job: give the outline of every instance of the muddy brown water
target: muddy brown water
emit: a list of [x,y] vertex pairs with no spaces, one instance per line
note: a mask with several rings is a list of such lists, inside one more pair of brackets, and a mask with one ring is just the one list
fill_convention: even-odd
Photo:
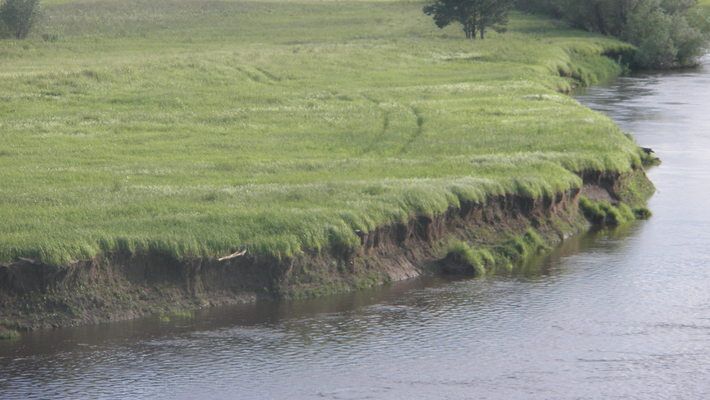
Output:
[[611,116],[643,145],[654,148],[665,163],[649,174],[659,190],[650,203],[654,218],[617,231],[592,233],[569,241],[552,254],[511,275],[472,280],[425,279],[398,284],[391,287],[312,301],[220,308],[197,313],[193,318],[149,319],[73,329],[34,332],[15,342],[0,342],[0,399],[100,398],[145,399],[691,399],[710,399],[710,58],[702,69],[680,73],[644,75],[619,79],[609,86],[596,87],[577,96],[580,101]]

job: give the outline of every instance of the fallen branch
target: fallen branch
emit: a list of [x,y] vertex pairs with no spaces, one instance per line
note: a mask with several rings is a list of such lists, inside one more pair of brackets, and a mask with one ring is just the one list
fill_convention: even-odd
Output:
[[219,262],[232,259],[245,255],[247,251],[245,250],[241,250],[243,251],[236,252],[227,256],[223,257],[218,259]]

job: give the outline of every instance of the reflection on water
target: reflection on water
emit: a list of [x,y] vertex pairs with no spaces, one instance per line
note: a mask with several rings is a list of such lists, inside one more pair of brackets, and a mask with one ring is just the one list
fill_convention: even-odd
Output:
[[193,318],[162,321],[156,318],[108,325],[32,333],[16,343],[0,342],[0,398],[130,398],[329,399],[596,398],[601,399],[710,398],[710,155],[710,72],[701,70],[686,73],[623,78],[608,87],[594,88],[579,96],[580,101],[608,114],[636,136],[642,145],[654,148],[665,163],[650,173],[660,192],[650,202],[655,218],[617,232],[601,232],[570,240],[545,259],[514,274],[478,280],[418,280],[383,289],[312,301],[234,307],[203,311]]

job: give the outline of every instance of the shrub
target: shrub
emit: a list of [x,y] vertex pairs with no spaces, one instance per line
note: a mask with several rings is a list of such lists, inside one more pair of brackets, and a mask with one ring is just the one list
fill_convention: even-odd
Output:
[[706,42],[706,36],[703,32],[704,28],[694,21],[700,21],[687,17],[683,12],[674,8],[667,10],[650,2],[646,2],[639,6],[629,19],[623,38],[637,45],[639,49],[636,59],[637,64],[644,67],[657,68],[667,68],[694,64],[699,56],[704,53]]
[[4,0],[0,6],[0,32],[6,37],[13,37],[17,39],[23,39],[28,35],[32,27],[38,18],[39,14],[39,0]]

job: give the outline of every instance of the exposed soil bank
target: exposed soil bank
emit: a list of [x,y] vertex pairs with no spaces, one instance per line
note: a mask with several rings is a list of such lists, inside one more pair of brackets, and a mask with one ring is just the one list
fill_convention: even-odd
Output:
[[518,261],[504,246],[532,229],[543,240],[540,248],[557,243],[591,226],[579,210],[579,200],[582,195],[595,200],[634,202],[652,193],[652,186],[642,170],[627,175],[592,173],[583,174],[584,188],[558,193],[554,198],[534,199],[517,196],[491,197],[485,204],[469,203],[432,218],[423,216],[415,217],[406,223],[384,226],[372,232],[360,234],[362,244],[356,249],[333,249],[286,259],[245,255],[222,261],[211,259],[177,260],[161,254],[133,255],[116,253],[63,266],[44,265],[27,259],[0,266],[0,327],[19,330],[87,324],[135,318],[144,315],[266,299],[307,297],[372,286],[428,274],[468,271],[453,264],[445,245],[453,240],[465,242],[473,248],[490,249],[497,263],[509,264]]

